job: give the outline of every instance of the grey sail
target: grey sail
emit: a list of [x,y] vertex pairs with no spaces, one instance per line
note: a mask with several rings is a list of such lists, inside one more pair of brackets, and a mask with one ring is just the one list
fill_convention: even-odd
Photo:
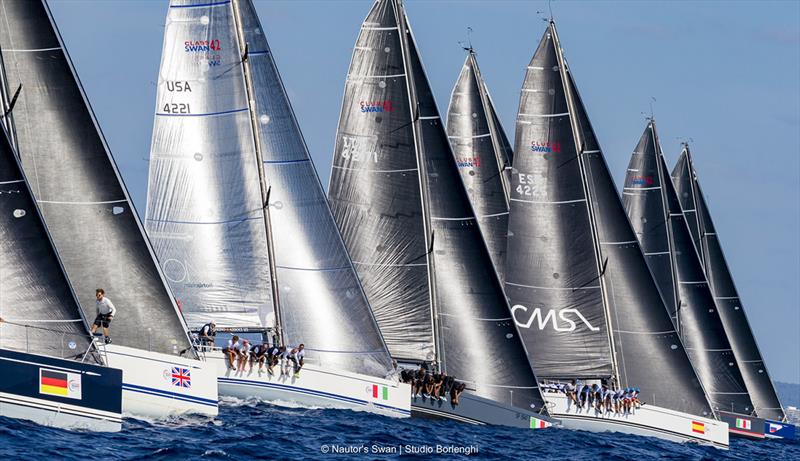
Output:
[[692,161],[689,147],[685,146],[672,173],[672,180],[704,268],[715,303],[749,395],[755,407],[756,414],[760,417],[782,420],[786,417],[750,326],[737,290],[723,253],[721,244],[700,186]]
[[250,0],[215,2],[199,1],[172,1],[168,12],[159,82],[148,191],[147,227],[174,292],[181,301],[189,323],[194,329],[211,320],[224,327],[254,328],[277,327],[285,344],[307,343],[309,357],[322,366],[383,377],[391,368],[391,360],[335,224],[255,10]]
[[624,205],[657,284],[673,316],[673,320],[696,371],[715,409],[745,414],[753,413],[753,407],[718,312],[676,193],[668,174],[658,138],[655,122],[651,120],[647,125],[628,166],[623,195]]
[[182,317],[166,285],[132,203],[92,112],[48,8],[42,1],[3,0],[0,4],[0,42],[9,90],[24,85],[12,113],[18,152],[40,210],[85,316],[93,318],[95,314],[95,288],[103,287],[118,309],[112,335],[116,344],[166,353],[190,347]]
[[89,346],[89,335],[79,307],[61,266],[20,166],[5,129],[0,129],[0,319],[0,348],[64,358],[71,358],[84,354]]
[[528,349],[532,355],[536,374],[541,377],[558,378],[612,376],[613,367],[608,328],[600,284],[586,191],[580,179],[581,175],[558,58],[548,28],[528,66],[521,93],[516,129],[516,144],[510,195],[510,216],[505,288]]
[[[507,403],[513,390],[513,404],[526,409],[542,409],[542,399],[513,322],[463,184],[401,4],[394,0],[380,0],[375,2],[362,26],[349,71],[338,132],[329,197],[336,218],[392,355],[401,360],[435,360],[444,372],[468,383],[477,395]],[[492,360],[487,360],[482,345],[490,345]]]
[[512,180],[506,289],[516,321],[520,325],[538,377],[558,377],[615,378],[618,385],[640,387],[645,400],[664,407],[699,415],[711,415],[711,408],[654,283],[614,185],[570,72],[563,59],[555,25],[551,21],[528,68],[521,97]]
[[508,140],[497,117],[478,67],[475,53],[471,48],[452,93],[448,110],[447,131],[459,171],[473,208],[478,218],[478,222],[501,282],[504,280],[506,247],[508,224],[508,184],[512,155]]

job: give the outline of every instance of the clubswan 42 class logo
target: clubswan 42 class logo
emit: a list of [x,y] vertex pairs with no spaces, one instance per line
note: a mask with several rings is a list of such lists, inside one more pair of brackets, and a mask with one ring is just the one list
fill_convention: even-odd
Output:
[[457,168],[473,168],[481,166],[481,162],[480,157],[457,157]]
[[220,39],[210,39],[208,40],[184,40],[184,52],[194,57],[195,60],[208,63],[209,67],[219,66],[221,62],[221,55],[219,54],[222,49]]
[[533,141],[530,148],[532,152],[543,153],[561,153],[561,142],[545,142]]
[[523,305],[517,304],[511,308],[512,317],[518,326],[524,328],[531,328],[535,320],[539,330],[545,330],[550,325],[555,331],[562,332],[571,332],[577,329],[579,323],[583,323],[590,331],[599,331],[600,329],[592,325],[577,309],[571,308],[555,310],[549,309],[543,316],[542,311],[539,307],[533,308],[526,322],[522,322],[518,317],[517,311],[521,311],[522,315],[530,310]]
[[184,42],[185,52],[188,53],[206,53],[212,51],[217,52],[221,50],[220,40],[216,39],[212,39],[210,40],[187,40]]
[[391,100],[381,100],[377,101],[360,101],[360,109],[362,113],[373,112],[393,112],[393,108]]

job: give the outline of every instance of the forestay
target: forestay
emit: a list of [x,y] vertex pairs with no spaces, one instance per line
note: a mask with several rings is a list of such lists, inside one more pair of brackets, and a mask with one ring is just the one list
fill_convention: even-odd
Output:
[[1,0],[0,5],[0,40],[8,86],[4,91],[15,91],[21,83],[23,87],[12,113],[18,152],[35,198],[85,316],[92,320],[95,315],[95,288],[102,287],[118,309],[112,329],[114,344],[167,353],[183,350],[190,345],[182,318],[165,283],[118,170],[104,140],[48,9],[43,2],[26,0]]
[[693,164],[689,147],[685,145],[672,174],[672,180],[698,253],[704,268],[717,309],[749,394],[759,417],[785,420],[785,414],[751,329],[740,298],[728,266]]
[[625,213],[570,72],[562,56],[555,25],[551,21],[529,66],[521,96],[512,182],[506,288],[517,323],[521,326],[537,375],[547,377],[616,378],[616,385],[640,387],[644,400],[659,406],[700,415],[710,415],[711,409],[653,281]]
[[666,168],[654,120],[650,120],[630,160],[623,190],[623,203],[651,270],[693,365],[715,409],[749,415],[753,408],[710,290],[676,194]]
[[[373,306],[380,326],[396,359],[437,361],[444,372],[466,382],[478,395],[526,408],[542,409],[542,399],[517,333],[463,184],[402,6],[395,0],[378,0],[365,20],[355,49],[345,90],[329,194],[333,209]],[[493,358],[486,360],[487,346]]]
[[467,192],[500,280],[504,281],[508,223],[508,191],[513,153],[498,118],[478,66],[475,52],[469,48],[466,60],[452,93],[448,110],[447,131],[461,177]]

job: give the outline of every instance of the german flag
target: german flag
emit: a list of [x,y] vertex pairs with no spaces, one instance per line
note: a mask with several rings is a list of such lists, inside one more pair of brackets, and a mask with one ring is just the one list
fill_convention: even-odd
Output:
[[695,421],[692,421],[692,432],[701,434],[705,434],[705,427],[704,423]]
[[66,373],[49,370],[41,370],[40,377],[40,394],[54,395],[66,397],[69,395],[68,382],[68,374]]

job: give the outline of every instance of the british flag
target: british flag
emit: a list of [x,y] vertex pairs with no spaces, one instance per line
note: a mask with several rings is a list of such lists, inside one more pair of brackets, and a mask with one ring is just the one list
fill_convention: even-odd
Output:
[[172,372],[171,376],[173,385],[178,387],[189,388],[191,387],[191,379],[190,370],[185,368],[177,367],[172,367]]

